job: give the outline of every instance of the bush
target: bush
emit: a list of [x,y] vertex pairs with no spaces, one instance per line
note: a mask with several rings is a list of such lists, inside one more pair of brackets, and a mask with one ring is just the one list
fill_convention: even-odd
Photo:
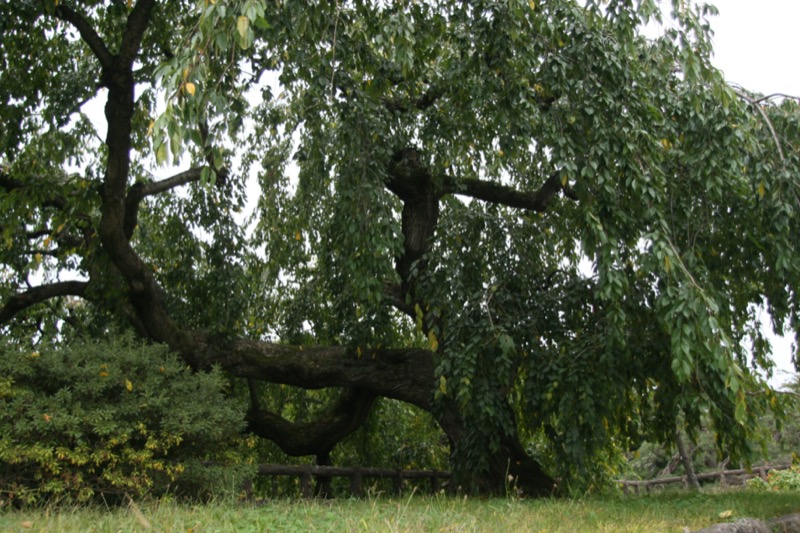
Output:
[[97,497],[114,500],[126,494],[131,496],[175,494],[195,497],[216,494],[240,486],[243,476],[252,474],[252,440],[242,436],[245,407],[225,396],[226,380],[220,371],[193,372],[161,346],[146,346],[126,337],[98,342],[87,341],[33,351],[0,344],[0,499],[25,504],[54,499],[84,501]]
[[760,478],[753,478],[747,481],[747,486],[751,489],[785,491],[796,491],[800,490],[800,465],[794,465],[786,470],[773,470],[768,473],[766,481]]

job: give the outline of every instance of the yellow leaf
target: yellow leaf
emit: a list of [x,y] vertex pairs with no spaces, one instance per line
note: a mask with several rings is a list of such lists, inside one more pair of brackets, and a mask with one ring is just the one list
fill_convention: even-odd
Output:
[[295,240],[297,241],[301,241],[302,239],[302,233],[299,231],[298,230],[295,234]]
[[561,182],[563,188],[564,187],[566,186],[568,181],[568,176],[563,174]]
[[194,83],[188,81],[185,85],[185,91],[189,94],[193,96],[194,96],[196,91],[196,87]]
[[357,348],[357,357],[360,358],[362,357],[362,349],[359,345]]
[[35,253],[35,261],[37,265],[41,263],[42,261],[42,255],[41,253],[37,253],[36,255]]
[[100,377],[104,378],[108,376],[109,375],[108,372],[104,371],[100,371],[99,374]]
[[125,380],[125,388],[130,392],[131,392],[133,387],[131,381],[129,380]]
[[719,513],[719,517],[722,518],[728,518],[734,515],[734,511],[730,509]]
[[31,357],[35,358],[40,356],[40,353],[37,351],[35,351],[30,354]]
[[430,347],[433,352],[436,352],[438,348],[438,340],[433,330],[429,330],[428,337]]
[[49,414],[45,413],[43,416],[44,420],[49,423],[52,419],[52,418]]
[[237,20],[237,29],[240,35],[244,39],[247,35],[247,31],[249,27],[249,19],[245,16],[239,16]]
[[529,5],[531,9],[531,10],[535,10],[536,6],[536,2],[533,0],[529,0]]
[[670,141],[668,139],[664,138],[660,140],[663,147],[665,150],[669,150],[671,147],[672,146]]
[[671,267],[671,264],[669,256],[668,255],[664,257],[665,268],[666,272],[669,272]]
[[761,181],[758,186],[758,193],[759,199],[763,199],[764,196],[766,191],[765,182]]
[[447,381],[444,375],[440,377],[439,390],[440,390],[442,394],[446,394],[446,387]]

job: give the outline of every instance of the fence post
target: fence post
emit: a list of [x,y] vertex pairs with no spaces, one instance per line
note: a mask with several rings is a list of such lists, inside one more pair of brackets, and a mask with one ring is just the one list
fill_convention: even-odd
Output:
[[438,471],[434,471],[432,476],[431,479],[431,490],[432,494],[434,494],[438,493],[440,487],[439,480]]
[[310,466],[306,466],[303,471],[301,475],[301,493],[303,497],[309,499],[313,497],[312,477],[311,468]]
[[399,495],[402,493],[403,485],[403,473],[401,469],[397,469],[394,477],[393,475],[393,490],[395,495]]
[[355,467],[352,471],[350,478],[350,487],[351,493],[355,496],[359,498],[363,496],[362,473],[360,467]]

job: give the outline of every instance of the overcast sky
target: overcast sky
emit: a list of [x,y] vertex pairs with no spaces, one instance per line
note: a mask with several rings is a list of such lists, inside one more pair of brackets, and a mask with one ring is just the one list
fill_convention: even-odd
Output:
[[715,49],[714,62],[725,74],[727,80],[742,85],[748,89],[767,94],[779,92],[800,96],[800,71],[798,67],[798,55],[800,51],[800,33],[797,28],[800,23],[800,3],[796,0],[719,0],[712,2],[720,11],[719,15],[711,19]]
[[[783,93],[800,97],[800,32],[798,28],[800,21],[800,0],[711,0],[719,10],[719,15],[711,19],[711,25],[714,32],[714,64],[723,71],[727,80],[762,94]],[[774,345],[775,358],[779,368],[787,372],[794,370],[790,361],[791,353],[791,339],[777,339]],[[788,374],[779,372],[771,382],[777,386],[786,381]]]

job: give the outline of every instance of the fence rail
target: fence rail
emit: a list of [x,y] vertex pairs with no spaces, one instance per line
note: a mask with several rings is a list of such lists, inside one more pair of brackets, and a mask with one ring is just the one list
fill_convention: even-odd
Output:
[[[334,477],[348,477],[350,482],[350,493],[359,497],[364,495],[363,480],[369,478],[391,479],[394,493],[398,494],[402,491],[405,480],[413,480],[426,479],[430,480],[430,488],[433,493],[440,491],[442,481],[451,479],[451,472],[428,470],[411,470],[376,468],[303,465],[291,465],[259,464],[257,474],[261,476],[284,476],[299,477],[302,497],[311,498],[314,494],[313,482],[315,478],[330,479]],[[745,480],[756,477],[766,479],[769,471],[790,469],[791,465],[756,466],[749,470],[744,469],[726,470],[697,474],[697,481],[719,480],[721,486],[740,484]],[[690,486],[686,475],[647,480],[617,480],[616,483],[621,486],[625,494],[632,492],[638,495],[643,487],[649,493],[651,488],[681,483],[685,489]]]
[[[789,469],[792,465],[782,465],[766,466],[757,466],[749,470],[744,469],[730,470],[724,470],[699,474],[695,475],[698,481],[702,481],[713,480],[718,478],[721,486],[726,486],[734,480],[745,480],[756,477],[767,478],[767,472],[774,470],[782,470]],[[617,482],[622,488],[624,493],[627,494],[632,490],[635,494],[639,494],[641,486],[649,493],[651,487],[682,483],[684,488],[689,488],[688,476],[683,476],[676,476],[650,480],[618,480]]]
[[413,470],[349,467],[322,466],[308,465],[286,465],[262,464],[258,467],[258,475],[265,476],[290,476],[299,477],[302,496],[308,498],[313,497],[313,478],[320,478],[347,477],[350,481],[350,491],[354,496],[364,496],[363,478],[392,478],[393,490],[398,494],[402,491],[405,480],[424,479],[430,480],[430,487],[432,492],[439,492],[442,480],[450,479],[451,474],[447,472],[431,470]]

